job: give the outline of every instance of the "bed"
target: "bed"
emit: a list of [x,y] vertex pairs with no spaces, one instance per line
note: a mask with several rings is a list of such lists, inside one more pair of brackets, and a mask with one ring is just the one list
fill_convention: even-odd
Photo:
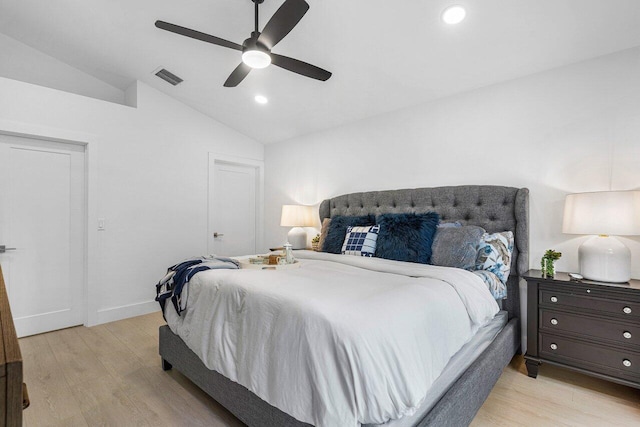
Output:
[[[506,366],[520,348],[519,303],[519,278],[528,268],[528,190],[502,186],[458,186],[384,191],[348,194],[323,201],[319,209],[320,220],[343,215],[354,216],[370,214],[437,211],[442,222],[458,221],[464,225],[477,225],[490,232],[511,231],[515,237],[510,274],[507,284],[508,298],[502,301],[502,310],[494,320],[492,326],[479,330],[473,337],[486,336],[481,345],[466,345],[452,357],[441,374],[429,388],[430,401],[410,414],[381,425],[392,427],[443,425],[459,426],[469,424]],[[160,342],[159,349],[164,369],[176,368],[246,424],[250,426],[299,426],[308,425],[264,401],[248,389],[213,370],[208,369],[203,361],[185,342],[166,325],[160,328]]]

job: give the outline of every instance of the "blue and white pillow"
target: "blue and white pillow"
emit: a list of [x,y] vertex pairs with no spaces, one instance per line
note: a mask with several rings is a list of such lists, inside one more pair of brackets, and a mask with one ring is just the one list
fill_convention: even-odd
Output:
[[373,226],[351,226],[347,227],[347,231],[341,252],[341,254],[369,257],[373,257],[375,253],[380,226],[378,224]]
[[511,257],[513,252],[514,242],[514,236],[511,231],[495,233],[494,234],[485,233],[478,247],[478,252],[476,260],[476,270],[486,270],[491,272],[497,276],[505,285],[507,282],[511,267]]
[[489,271],[485,270],[478,270],[472,272],[480,277],[488,288],[495,300],[499,300],[507,298],[507,288],[506,284],[501,281],[495,274]]

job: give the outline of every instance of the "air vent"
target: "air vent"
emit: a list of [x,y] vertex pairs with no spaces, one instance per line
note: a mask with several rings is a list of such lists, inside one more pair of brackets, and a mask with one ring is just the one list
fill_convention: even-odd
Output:
[[182,82],[184,80],[174,74],[163,68],[161,69],[155,73],[155,75],[169,83],[173,85],[174,86],[176,86]]

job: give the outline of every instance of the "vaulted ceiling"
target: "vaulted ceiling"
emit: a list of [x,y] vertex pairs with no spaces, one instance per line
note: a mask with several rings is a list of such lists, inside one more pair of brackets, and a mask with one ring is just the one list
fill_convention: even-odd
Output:
[[[123,90],[137,79],[142,81],[245,134],[265,143],[283,140],[484,86],[640,45],[640,0],[402,0],[307,0],[311,8],[295,29],[275,48],[274,52],[304,60],[333,72],[332,78],[325,83],[305,78],[274,66],[254,71],[236,88],[224,88],[223,83],[240,61],[240,52],[216,46],[162,31],[154,27],[155,20],[160,19],[191,28],[239,43],[249,36],[253,26],[253,3],[249,0],[92,0],[0,0],[0,32],[5,34]],[[441,12],[450,4],[462,4],[467,10],[467,19],[457,26],[448,26],[440,20]],[[152,74],[159,67],[164,67],[186,80],[174,88]],[[261,28],[281,4],[283,0],[266,0],[261,7]],[[253,98],[257,93],[269,97],[268,105],[257,105]]]

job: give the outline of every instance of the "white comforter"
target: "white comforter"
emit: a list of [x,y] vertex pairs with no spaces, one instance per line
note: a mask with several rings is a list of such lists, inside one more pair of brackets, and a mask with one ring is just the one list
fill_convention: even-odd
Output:
[[169,303],[165,313],[169,325],[203,361],[207,367],[246,387],[267,402],[299,420],[319,426],[358,426],[365,423],[380,423],[412,414],[416,411],[433,381],[437,378],[449,360],[476,331],[500,310],[480,277],[464,270],[352,256],[307,252],[295,252],[302,263],[301,268],[275,271],[249,270],[213,270],[197,273],[188,286],[187,309],[180,318]]

